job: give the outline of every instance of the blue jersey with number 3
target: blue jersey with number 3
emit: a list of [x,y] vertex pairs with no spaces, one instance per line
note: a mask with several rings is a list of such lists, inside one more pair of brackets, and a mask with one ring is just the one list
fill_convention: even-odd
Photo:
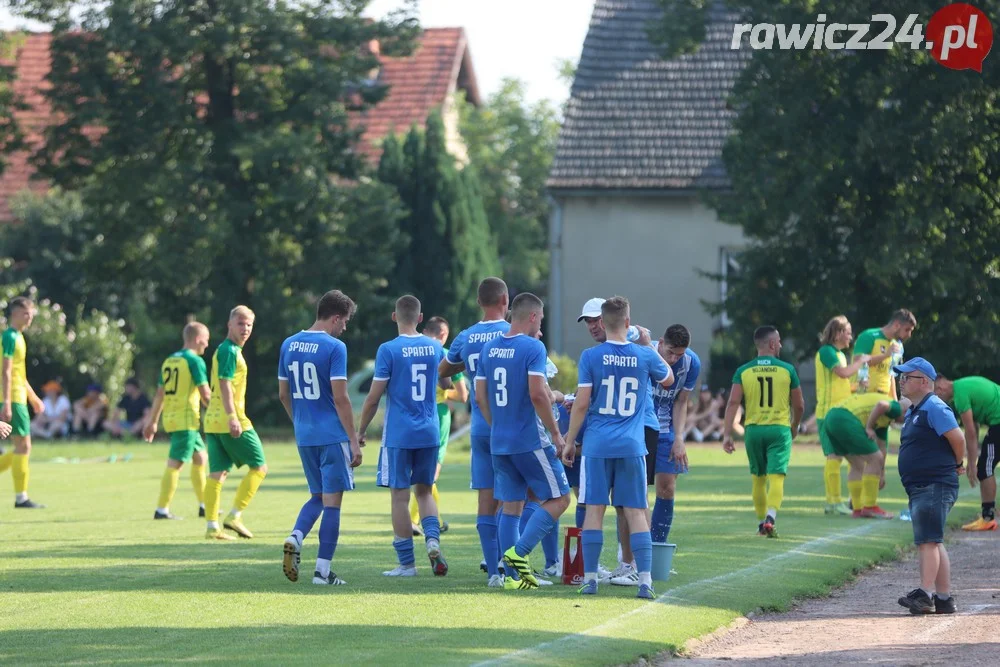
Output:
[[668,374],[668,367],[654,349],[627,342],[607,341],[582,353],[579,363],[579,387],[593,387],[587,417],[587,428],[583,441],[583,456],[597,458],[625,458],[646,455],[644,428],[647,408],[646,402],[650,400],[649,383],[662,381]]
[[534,375],[546,378],[546,348],[540,341],[522,334],[513,336],[500,336],[485,345],[482,349],[477,370],[476,380],[480,390],[487,391],[490,406],[492,425],[490,436],[490,450],[492,455],[510,455],[530,452],[551,444],[543,430],[530,397],[529,386],[529,376]]
[[279,356],[278,379],[289,383],[292,407],[294,431],[297,445],[301,447],[321,446],[346,442],[348,438],[334,406],[331,384],[331,380],[346,380],[347,362],[347,351],[344,343],[324,332],[314,331],[303,331],[286,339],[281,346]]
[[386,392],[387,397],[382,440],[382,445],[390,448],[413,449],[439,446],[439,429],[436,396],[439,363],[444,357],[443,347],[439,342],[424,335],[400,335],[396,339],[382,344],[377,351],[374,380],[387,381]]
[[[511,325],[502,319],[493,321],[482,321],[475,324],[459,333],[451,344],[447,357],[450,363],[458,364],[464,363],[470,378],[474,378],[477,371],[479,359],[484,345],[490,341],[509,331]],[[470,389],[472,414],[471,418],[470,435],[474,437],[489,436],[491,431],[490,425],[486,423],[478,407],[475,397],[475,381]]]

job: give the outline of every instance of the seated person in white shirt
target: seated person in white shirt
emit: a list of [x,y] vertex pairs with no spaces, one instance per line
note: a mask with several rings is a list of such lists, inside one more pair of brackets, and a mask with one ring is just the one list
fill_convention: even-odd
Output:
[[49,439],[57,437],[64,437],[68,434],[72,417],[72,407],[70,401],[63,391],[62,387],[58,381],[52,380],[43,385],[42,390],[44,394],[43,402],[45,410],[40,414],[35,415],[31,423],[31,432],[33,436],[42,439]]

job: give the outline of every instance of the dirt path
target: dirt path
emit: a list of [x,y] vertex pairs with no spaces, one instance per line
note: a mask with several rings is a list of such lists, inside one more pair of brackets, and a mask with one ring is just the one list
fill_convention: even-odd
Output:
[[918,584],[916,556],[872,570],[847,587],[835,591],[830,598],[809,601],[787,613],[762,615],[691,648],[688,659],[671,659],[673,667],[698,667],[710,665],[833,665],[863,663],[886,665],[1000,664],[1000,533],[956,533],[948,549],[951,558],[953,586],[958,604],[958,615],[912,616],[895,601]]

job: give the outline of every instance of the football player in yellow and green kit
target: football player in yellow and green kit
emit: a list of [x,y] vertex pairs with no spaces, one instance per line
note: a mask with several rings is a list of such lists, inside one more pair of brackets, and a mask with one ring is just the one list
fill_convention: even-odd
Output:
[[35,307],[32,301],[25,297],[16,297],[9,303],[8,316],[9,327],[2,333],[2,364],[0,374],[0,421],[10,423],[14,448],[0,456],[0,474],[11,468],[15,494],[15,508],[26,509],[37,509],[45,507],[30,500],[27,493],[29,478],[29,459],[31,450],[30,419],[28,409],[28,403],[37,415],[44,411],[44,405],[28,382],[26,371],[26,346],[23,333],[31,324],[35,314]]
[[871,356],[868,365],[867,391],[881,393],[895,400],[898,396],[895,379],[892,375],[891,368],[894,364],[902,363],[903,343],[910,338],[917,322],[913,313],[905,309],[899,309],[893,313],[888,324],[880,328],[873,328],[863,331],[858,337],[854,347],[854,355],[867,354]]
[[204,494],[207,456],[200,432],[201,415],[199,406],[208,404],[211,396],[205,363],[202,357],[208,347],[210,335],[206,326],[198,322],[190,322],[183,329],[184,347],[167,358],[162,364],[157,393],[143,435],[147,442],[152,442],[157,430],[157,424],[162,412],[164,429],[170,436],[170,448],[154,519],[179,519],[168,510],[177,488],[180,470],[184,463],[191,462],[191,483],[200,506],[199,516],[205,517]]
[[852,511],[841,499],[841,469],[842,457],[834,453],[828,441],[823,434],[823,422],[829,410],[852,394],[852,378],[864,364],[868,363],[870,356],[866,354],[856,354],[849,365],[845,354],[853,341],[852,326],[845,315],[837,315],[827,323],[819,337],[821,346],[815,358],[817,404],[815,413],[821,444],[826,460],[824,475],[826,497],[825,514],[851,515]]
[[793,439],[798,430],[804,410],[804,400],[798,376],[793,366],[779,359],[781,344],[779,332],[774,326],[763,326],[756,329],[753,339],[759,356],[740,367],[735,373],[725,414],[723,448],[729,454],[735,451],[732,433],[738,409],[742,400],[745,410],[745,446],[752,478],[752,498],[758,522],[758,534],[773,538],[777,537],[776,518],[782,502],[784,482],[790,458]]
[[221,530],[218,522],[222,485],[234,464],[237,468],[247,465],[249,470],[238,488],[233,507],[222,523],[223,527],[247,539],[254,537],[242,522],[241,517],[268,472],[262,444],[245,412],[245,399],[248,369],[241,350],[252,333],[255,317],[253,310],[241,305],[231,311],[228,323],[228,336],[214,352],[211,380],[211,398],[205,418],[205,430],[210,472],[205,489],[205,498],[208,539],[230,540],[235,539]]
[[877,503],[879,489],[884,480],[884,464],[887,453],[888,426],[894,420],[902,421],[910,402],[905,398],[898,402],[880,393],[869,392],[849,396],[829,410],[821,431],[821,441],[837,455],[848,458],[849,467],[848,486],[855,518],[868,518],[891,519],[893,514],[882,510]]

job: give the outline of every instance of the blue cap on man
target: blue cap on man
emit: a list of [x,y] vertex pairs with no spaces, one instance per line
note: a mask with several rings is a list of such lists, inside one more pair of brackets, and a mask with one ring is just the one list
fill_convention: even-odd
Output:
[[936,372],[932,364],[922,357],[915,357],[902,364],[893,366],[892,370],[898,374],[913,372],[919,372],[923,374],[933,381],[936,379]]

